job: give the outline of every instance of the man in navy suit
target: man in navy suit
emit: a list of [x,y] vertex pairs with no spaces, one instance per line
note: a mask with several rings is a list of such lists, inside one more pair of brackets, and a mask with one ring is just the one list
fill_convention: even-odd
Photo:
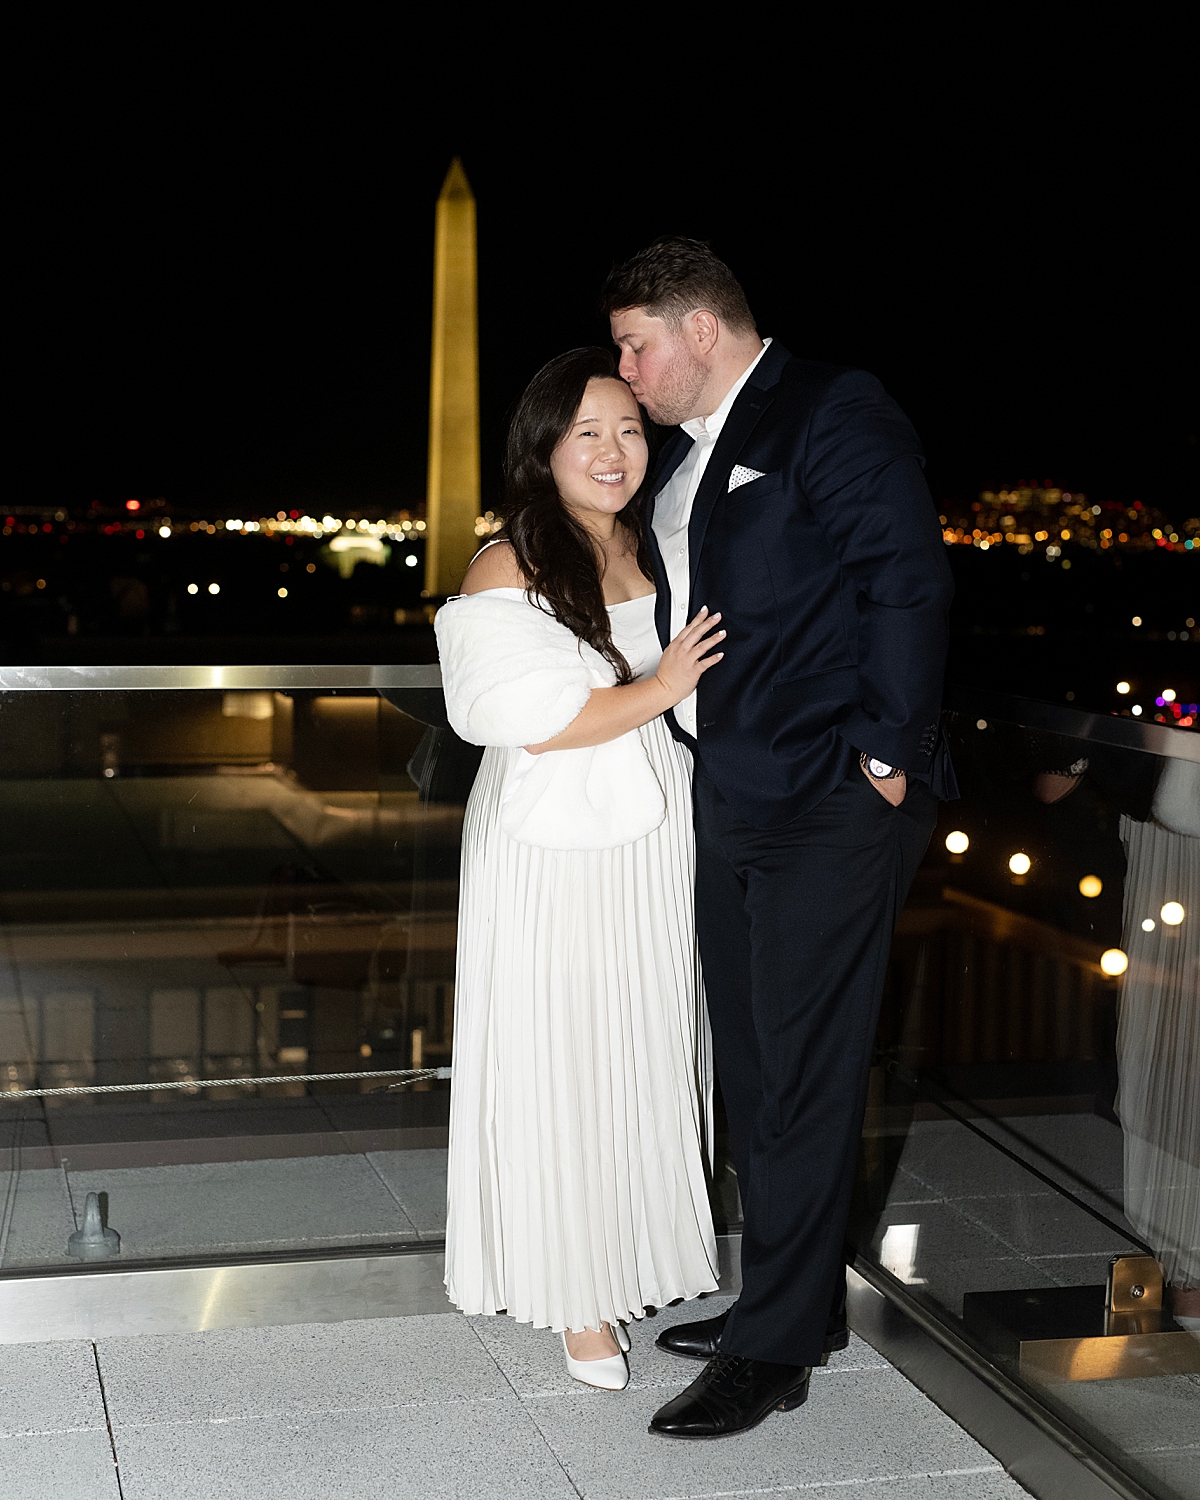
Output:
[[725,659],[667,719],[695,757],[698,933],[717,1062],[743,1204],[742,1293],[726,1316],[668,1330],[657,1342],[671,1352],[708,1361],[697,1381],[655,1415],[650,1431],[686,1439],[729,1435],[806,1399],[810,1367],[846,1341],[843,1243],[891,931],[934,827],[936,799],[957,794],[938,728],[952,582],[915,432],[877,380],[866,373],[799,359],[759,334],[736,277],[701,241],[666,237],[612,272],[602,294],[624,377],[656,423],[675,426],[647,490],[650,549],[658,588],[657,625],[664,646],[702,606],[722,613]]

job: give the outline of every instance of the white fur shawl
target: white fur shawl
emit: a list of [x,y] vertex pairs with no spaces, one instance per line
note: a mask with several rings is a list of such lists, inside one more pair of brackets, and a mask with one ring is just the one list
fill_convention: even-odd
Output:
[[[448,717],[455,732],[469,743],[515,749],[544,741],[563,731],[582,710],[593,688],[614,685],[614,669],[590,646],[516,591],[488,591],[449,599],[436,615],[435,624]],[[598,746],[528,755],[522,750],[508,770],[501,805],[501,829],[516,842],[557,849],[604,849],[631,843],[657,828],[666,816],[665,798],[637,730]]]

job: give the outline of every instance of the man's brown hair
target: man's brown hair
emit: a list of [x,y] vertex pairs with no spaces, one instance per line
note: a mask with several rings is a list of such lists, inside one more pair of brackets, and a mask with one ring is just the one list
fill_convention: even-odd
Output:
[[680,236],[663,236],[609,273],[602,290],[601,310],[605,317],[624,309],[639,308],[677,329],[685,316],[701,307],[715,313],[731,330],[745,334],[757,328],[741,286],[728,267],[714,255],[707,242]]

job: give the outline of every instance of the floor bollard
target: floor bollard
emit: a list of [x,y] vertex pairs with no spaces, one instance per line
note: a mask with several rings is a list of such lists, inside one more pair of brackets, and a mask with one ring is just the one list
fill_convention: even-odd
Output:
[[120,1236],[115,1230],[102,1226],[98,1194],[90,1191],[86,1197],[83,1216],[83,1227],[69,1236],[67,1254],[73,1257],[85,1260],[107,1258],[120,1254]]

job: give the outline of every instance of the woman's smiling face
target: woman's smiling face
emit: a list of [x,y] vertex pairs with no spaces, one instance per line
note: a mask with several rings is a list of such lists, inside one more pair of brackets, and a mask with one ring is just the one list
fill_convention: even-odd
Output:
[[649,459],[642,418],[636,400],[625,382],[616,378],[593,378],[589,382],[572,424],[551,455],[550,466],[563,504],[583,525],[594,527],[601,517],[610,517],[623,510],[641,485]]

